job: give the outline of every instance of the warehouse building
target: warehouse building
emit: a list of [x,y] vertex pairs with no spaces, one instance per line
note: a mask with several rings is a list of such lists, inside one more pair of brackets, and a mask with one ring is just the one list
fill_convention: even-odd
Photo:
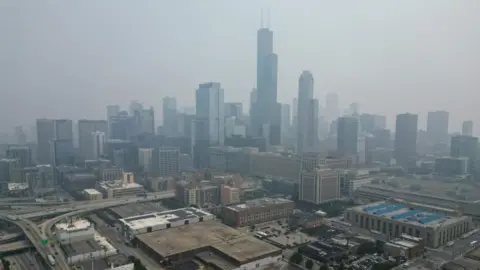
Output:
[[165,230],[148,233],[137,236],[138,247],[154,259],[160,261],[167,259],[175,265],[194,259],[198,261],[212,269],[246,270],[255,269],[281,261],[282,255],[282,250],[274,246],[239,231],[215,221],[211,220]]
[[263,198],[248,201],[244,203],[230,206],[223,206],[221,215],[224,223],[231,226],[240,226],[238,227],[257,224],[280,219],[287,218],[293,213],[294,206],[294,202],[286,199],[278,198]]
[[196,208],[190,207],[188,208],[178,209],[130,217],[119,220],[122,233],[126,239],[131,240],[141,234],[190,224],[214,219],[214,215]]
[[456,239],[467,232],[473,229],[472,217],[463,216],[448,216],[442,212],[430,212],[423,209],[412,207],[406,204],[402,204],[395,201],[382,201],[366,205],[353,207],[346,210],[344,215],[345,221],[349,222],[353,226],[373,231],[385,235],[389,238],[396,238],[403,234],[423,238],[427,247],[436,248],[444,245],[448,242]]

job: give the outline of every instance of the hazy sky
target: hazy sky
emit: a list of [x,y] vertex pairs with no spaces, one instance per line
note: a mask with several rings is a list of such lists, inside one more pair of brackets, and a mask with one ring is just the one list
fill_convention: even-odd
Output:
[[393,127],[395,113],[411,112],[420,114],[420,127],[425,126],[425,115],[428,110],[447,110],[451,112],[451,130],[459,130],[461,120],[472,119],[480,132],[479,88],[480,84],[480,1],[476,0],[370,0],[366,1],[282,0],[263,1],[253,0],[144,0],[140,1],[122,0],[43,1],[27,0],[2,0],[0,5],[0,125],[9,128],[16,124],[31,125],[36,117],[89,118],[105,118],[105,104],[118,104],[127,106],[130,100],[138,100],[155,107],[159,119],[161,114],[161,99],[168,94],[176,96],[181,106],[194,105],[194,91],[200,82],[217,81],[224,87],[226,100],[247,102],[249,93],[255,82],[256,32],[260,25],[260,9],[270,7],[270,25],[274,33],[274,50],[279,56],[278,93],[279,101],[291,103],[298,92],[298,78],[303,69],[311,70],[315,79],[315,95],[323,105],[326,92],[339,92],[342,107],[354,101],[361,103],[361,111],[388,115],[388,126]]

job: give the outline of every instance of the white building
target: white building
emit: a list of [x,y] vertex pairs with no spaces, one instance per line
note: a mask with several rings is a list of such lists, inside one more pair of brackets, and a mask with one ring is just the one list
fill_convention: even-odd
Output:
[[143,172],[147,173],[151,173],[153,168],[152,166],[153,164],[153,157],[154,149],[152,148],[139,148],[138,151],[138,157],[139,165],[143,168]]
[[148,214],[121,219],[119,220],[122,231],[125,238],[131,240],[137,235],[150,232],[189,224],[214,219],[213,215],[205,211],[195,208],[188,208],[178,209]]
[[123,180],[112,180],[114,181],[97,182],[95,187],[98,191],[102,192],[104,198],[110,199],[111,198],[115,198],[127,196],[134,196],[145,193],[143,186],[139,184],[134,182],[128,183]]
[[340,182],[341,194],[349,197],[353,196],[353,192],[359,188],[363,186],[371,183],[373,179],[370,175],[368,170],[346,170],[340,172]]
[[215,82],[206,83],[200,84],[196,92],[196,121],[195,136],[197,140],[206,140],[212,145],[224,145],[225,130],[224,115],[224,91],[221,87],[220,83]]
[[59,223],[55,224],[55,234],[58,241],[62,244],[67,244],[75,242],[83,241],[94,238],[95,230],[93,224],[86,220],[77,220],[70,223]]

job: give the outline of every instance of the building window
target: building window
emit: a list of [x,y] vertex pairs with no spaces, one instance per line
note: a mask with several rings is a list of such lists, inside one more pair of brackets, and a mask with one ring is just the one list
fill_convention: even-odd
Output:
[[171,228],[171,224],[169,222],[166,226],[166,228]]
[[152,232],[152,227],[147,227],[147,232]]
[[199,220],[201,222],[203,222],[203,217],[200,217]]
[[189,220],[185,220],[184,223],[186,225],[188,225],[189,224]]

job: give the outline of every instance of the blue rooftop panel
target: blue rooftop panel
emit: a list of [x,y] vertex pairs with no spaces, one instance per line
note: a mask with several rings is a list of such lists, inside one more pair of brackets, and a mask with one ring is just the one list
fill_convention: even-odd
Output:
[[375,210],[383,208],[388,206],[392,204],[386,203],[381,203],[381,204],[365,207],[362,209],[366,212],[371,212]]
[[399,210],[403,208],[405,208],[405,206],[401,205],[391,205],[384,208],[374,211],[373,214],[378,215],[380,215],[392,212]]
[[421,210],[417,210],[413,209],[415,210],[410,210],[406,212],[402,213],[392,216],[392,219],[405,219],[409,217],[414,216],[422,212]]
[[446,215],[442,213],[437,213],[439,214],[435,214],[427,216],[423,218],[419,219],[419,223],[423,224],[427,224],[427,223],[435,221],[444,217]]

